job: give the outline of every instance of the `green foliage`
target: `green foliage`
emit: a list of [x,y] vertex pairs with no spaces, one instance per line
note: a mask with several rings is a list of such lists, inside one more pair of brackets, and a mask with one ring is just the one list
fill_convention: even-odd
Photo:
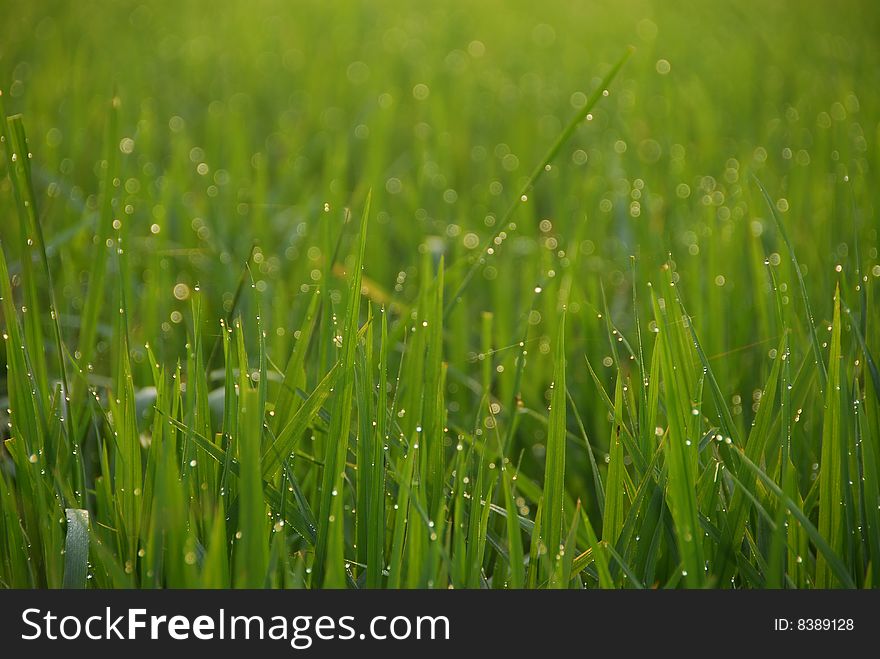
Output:
[[704,7],[592,0],[588,3],[462,2],[415,8],[387,0],[336,10],[322,1],[255,0],[216,11],[205,2],[144,6],[20,3],[4,17],[0,63],[0,369],[0,587],[99,588],[863,588],[880,584],[880,325],[876,171],[880,102],[874,4],[849,12],[823,6],[720,2]]

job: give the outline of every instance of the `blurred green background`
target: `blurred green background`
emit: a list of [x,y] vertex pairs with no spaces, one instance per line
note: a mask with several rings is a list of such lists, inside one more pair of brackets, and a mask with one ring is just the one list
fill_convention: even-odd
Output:
[[[120,124],[112,145],[121,161],[114,203],[129,261],[125,281],[140,381],[149,381],[144,342],[168,365],[184,356],[191,292],[200,285],[207,332],[217,335],[216,319],[229,309],[248,253],[274,356],[285,359],[311,286],[321,285],[341,304],[345,283],[329,265],[349,208],[358,217],[368,188],[374,193],[365,271],[376,304],[392,304],[399,320],[418,292],[420,252],[445,256],[451,291],[540,156],[628,44],[637,50],[609,91],[514,217],[517,227],[488,261],[448,321],[445,358],[450,362],[449,414],[468,426],[480,403],[473,384],[481,369],[478,314],[493,312],[492,346],[499,400],[509,399],[515,345],[529,322],[532,360],[522,394],[528,404],[540,408],[551,376],[550,344],[563,303],[572,318],[569,388],[587,412],[587,430],[606,441],[606,421],[583,355],[610,384],[612,373],[602,294],[617,328],[632,338],[632,255],[641,298],[671,253],[681,292],[744,427],[750,421],[753,391],[762,384],[779,331],[764,258],[777,267],[782,287],[794,285],[787,258],[750,173],[764,181],[793,237],[820,326],[828,323],[838,264],[850,290],[862,275],[880,276],[877,264],[876,177],[880,91],[880,5],[874,2],[524,2],[179,2],[4,0],[0,28],[0,77],[8,111],[25,114],[43,223],[62,303],[62,329],[75,337],[94,246],[92,238],[106,165],[105,129],[111,97],[120,102]],[[17,232],[9,180],[0,181],[0,233],[16,274]],[[93,369],[96,382],[109,371],[110,328],[105,326]],[[803,321],[794,342],[798,359],[810,349]],[[524,424],[529,438],[540,448],[544,426]],[[240,308],[253,316],[257,294],[242,297]]]

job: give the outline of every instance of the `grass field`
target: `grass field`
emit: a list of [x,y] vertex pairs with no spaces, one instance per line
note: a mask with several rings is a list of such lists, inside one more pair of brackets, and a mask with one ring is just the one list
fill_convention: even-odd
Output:
[[871,2],[460,1],[434,2],[126,2],[0,1],[0,153],[0,363],[0,587],[726,588],[864,588],[880,586],[880,276],[877,172],[880,143],[880,6]]

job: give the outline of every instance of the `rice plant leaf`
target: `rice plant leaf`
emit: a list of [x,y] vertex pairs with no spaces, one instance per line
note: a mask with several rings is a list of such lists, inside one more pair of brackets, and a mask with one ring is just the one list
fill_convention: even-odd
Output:
[[378,378],[376,408],[376,422],[373,434],[367,441],[372,441],[371,461],[369,466],[370,478],[366,491],[367,515],[367,588],[377,588],[381,586],[383,569],[385,561],[385,528],[386,512],[384,508],[385,478],[385,461],[384,440],[386,436],[388,403],[387,378],[388,352],[388,330],[387,315],[383,310],[380,340],[380,349],[378,359]]
[[367,224],[370,212],[371,195],[367,194],[358,236],[358,243],[352,268],[340,358],[345,371],[334,401],[323,471],[318,519],[319,525],[313,570],[313,584],[324,587],[344,587],[347,583],[344,564],[344,523],[342,501],[343,477],[345,468],[354,389],[353,369],[359,335],[358,326],[361,292],[361,282],[367,233]]
[[312,424],[333,390],[338,380],[344,371],[343,367],[337,362],[323,378],[293,415],[288,422],[267,446],[263,452],[261,460],[261,469],[264,480],[271,480],[280,470],[284,461],[293,451],[298,441],[307,428]]
[[[743,474],[738,478],[748,484],[734,489],[728,509],[728,518],[727,523],[730,530],[729,538],[719,544],[717,557],[715,563],[720,571],[719,582],[726,584],[732,576],[732,570],[735,566],[733,555],[741,544],[750,507],[747,495],[751,491],[755,478],[754,474]],[[764,453],[764,449],[770,434],[778,391],[781,366],[785,357],[784,345],[788,337],[784,336],[777,352],[777,357],[773,363],[770,374],[763,388],[758,412],[746,442],[745,453],[754,463],[759,463]]]
[[548,425],[544,485],[544,517],[541,532],[543,542],[549,555],[554,562],[563,540],[562,531],[564,517],[566,444],[566,374],[564,341],[565,337],[565,317],[563,313],[557,335],[554,360],[554,377],[550,408],[550,417]]
[[565,539],[564,545],[567,549],[559,561],[557,561],[553,574],[550,580],[549,588],[566,588],[574,576],[573,567],[573,561],[575,557],[576,551],[575,552],[578,527],[580,516],[580,500],[576,505],[571,524]]
[[89,552],[89,511],[80,509],[66,509],[67,532],[65,543],[64,573],[63,588],[68,589],[84,589],[87,583]]
[[615,389],[614,415],[609,443],[610,448],[609,453],[607,487],[603,517],[602,540],[612,546],[617,540],[623,528],[624,518],[624,469],[625,471],[623,448],[620,438],[622,421],[623,387],[621,375],[619,372]]
[[759,188],[777,228],[785,244],[797,278],[799,289],[807,317],[809,335],[816,365],[818,369],[821,391],[825,390],[828,376],[820,345],[813,313],[810,303],[802,268],[796,256],[794,248],[783,223],[766,188],[754,173],[752,177]]
[[391,589],[400,588],[402,584],[404,565],[403,556],[408,524],[410,523],[410,502],[413,480],[415,471],[414,467],[417,460],[419,449],[411,448],[403,460],[402,469],[398,476],[398,494],[394,508],[393,532],[387,569],[388,576],[386,586]]
[[[818,531],[835,554],[840,554],[843,548],[844,518],[844,462],[845,450],[841,414],[841,331],[840,294],[839,287],[835,293],[827,384],[825,391],[825,399],[819,479],[819,512]],[[816,559],[816,585],[820,588],[833,587],[834,575],[825,556],[821,553]]]
[[319,315],[320,289],[315,289],[301,325],[299,331],[293,351],[284,372],[283,380],[274,404],[274,413],[273,428],[277,434],[285,427],[297,410],[296,399],[296,389],[305,387],[305,358]]
[[238,514],[239,521],[236,538],[235,585],[240,588],[263,588],[268,564],[267,541],[268,534],[266,508],[263,492],[263,483],[260,471],[260,448],[263,425],[263,411],[260,406],[258,390],[248,389],[241,392],[242,400],[242,433],[238,444],[240,459],[240,479]]
[[[599,541],[587,514],[585,510],[581,509],[580,512],[587,538],[590,553],[589,558],[595,564],[600,588],[607,589],[615,589],[615,583],[611,575],[607,553],[608,544]],[[581,561],[575,561],[571,571],[577,573],[586,568],[584,561],[587,557],[586,553],[580,556]]]
[[697,449],[697,442],[687,436],[687,419],[691,416],[692,404],[686,397],[689,386],[683,381],[681,371],[674,366],[676,362],[674,345],[676,333],[682,333],[681,328],[665,318],[655,294],[652,290],[652,300],[655,310],[655,320],[660,328],[656,348],[662,351],[662,371],[665,391],[667,395],[667,411],[669,430],[664,442],[668,472],[668,501],[674,523],[674,528],[678,550],[684,566],[681,575],[689,587],[702,587],[705,567],[703,556],[702,537],[698,517],[693,456]]
[[524,555],[522,541],[522,531],[520,527],[520,519],[514,501],[514,483],[506,466],[502,471],[502,486],[504,490],[509,568],[509,587],[513,589],[520,589],[524,587],[525,581]]
[[446,406],[444,393],[445,385],[445,366],[443,362],[443,314],[444,262],[441,256],[433,284],[432,294],[428,296],[429,310],[426,319],[428,332],[425,362],[425,389],[422,403],[424,432],[422,441],[425,446],[424,456],[427,469],[423,476],[426,482],[429,514],[437,518],[441,515],[444,493],[445,463],[444,436]]
[[784,493],[782,489],[775,483],[773,479],[741,452],[738,452],[738,459],[744,467],[754,473],[767,489],[775,495],[797,520],[815,546],[835,578],[846,588],[856,588],[855,584],[840,556],[836,554],[828,542],[797,503]]

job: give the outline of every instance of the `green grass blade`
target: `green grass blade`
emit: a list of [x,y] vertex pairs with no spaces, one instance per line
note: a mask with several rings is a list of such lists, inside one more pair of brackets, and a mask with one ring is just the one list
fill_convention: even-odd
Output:
[[265,449],[261,461],[263,478],[270,481],[280,470],[284,461],[293,451],[299,439],[316,418],[344,371],[340,364],[335,364],[318,384],[284,427]]
[[565,319],[564,314],[559,325],[555,348],[553,389],[550,406],[550,417],[548,425],[544,485],[544,516],[541,534],[548,555],[554,564],[563,541],[562,530],[564,517],[566,444],[566,376],[565,353]]
[[39,239],[35,232],[39,226],[34,205],[34,196],[30,178],[31,152],[24,135],[20,114],[7,119],[1,96],[0,99],[0,137],[6,146],[7,162],[7,172],[12,186],[19,223],[19,233],[21,249],[22,285],[24,292],[24,303],[22,307],[22,322],[23,334],[31,353],[32,375],[39,397],[44,401],[48,400],[49,392],[42,321],[44,301],[37,287],[38,278],[34,270],[34,261],[42,258]]
[[368,526],[367,537],[367,588],[379,588],[382,583],[382,575],[385,562],[385,554],[384,549],[386,512],[384,507],[385,481],[385,458],[384,443],[386,436],[388,403],[387,397],[388,333],[387,314],[383,309],[378,364],[378,378],[376,408],[376,421],[372,439],[372,461],[370,465],[371,474],[370,485],[367,489],[367,522]]
[[525,572],[522,536],[518,513],[514,502],[515,496],[514,483],[508,468],[505,465],[502,469],[502,486],[504,490],[504,495],[506,515],[507,542],[509,562],[509,579],[508,586],[513,589],[522,589],[525,584]]
[[319,512],[318,517],[319,525],[313,570],[313,584],[325,587],[342,587],[346,585],[344,558],[344,519],[342,515],[343,483],[354,389],[353,365],[357,352],[358,326],[361,292],[361,283],[371,198],[368,194],[358,234],[358,245],[352,269],[340,359],[345,371],[335,398],[323,471]]
[[306,355],[319,315],[320,289],[316,289],[312,296],[304,318],[292,353],[284,372],[283,380],[274,404],[275,413],[273,427],[276,433],[280,433],[298,409],[296,391],[306,387],[305,376],[305,367]]
[[584,526],[589,546],[589,556],[583,555],[580,562],[576,560],[572,571],[575,573],[579,572],[586,567],[584,559],[588,558],[594,562],[598,576],[599,586],[604,589],[615,589],[615,583],[612,577],[609,565],[607,552],[608,548],[607,544],[599,541],[587,515],[582,508],[580,511]]
[[602,540],[612,546],[616,543],[623,528],[624,518],[624,496],[625,492],[624,475],[625,470],[623,448],[620,438],[622,421],[623,381],[622,375],[618,373],[615,390],[614,417],[611,433],[607,483],[607,492],[603,517]]
[[563,552],[561,560],[557,561],[553,574],[548,587],[562,589],[567,587],[575,574],[573,571],[573,562],[575,558],[576,539],[580,517],[580,500],[576,504],[570,527],[565,539],[564,546],[568,549]]
[[260,470],[260,448],[263,425],[263,411],[259,405],[259,391],[252,389],[241,390],[242,404],[242,433],[238,444],[240,459],[240,482],[238,512],[238,527],[236,535],[235,585],[240,588],[260,588],[264,586],[268,563],[267,540],[268,534],[266,508],[263,492],[263,483]]
[[830,571],[839,582],[846,588],[855,588],[855,584],[850,576],[845,564],[839,555],[835,553],[829,543],[810,520],[801,507],[788,496],[782,490],[767,474],[741,452],[738,452],[738,459],[743,466],[755,474],[768,490],[773,493],[798,521],[823,558]]
[[87,582],[89,551],[89,514],[87,510],[77,509],[66,509],[67,531],[65,545],[63,589],[85,589]]
[[422,402],[423,408],[422,418],[424,431],[422,439],[427,470],[422,476],[426,482],[429,514],[434,517],[441,517],[444,497],[445,458],[444,444],[446,407],[444,394],[445,384],[445,367],[443,361],[443,311],[444,263],[441,257],[434,281],[433,293],[430,297],[430,307],[426,318],[428,335],[425,365],[425,391]]
[[393,533],[387,570],[388,575],[387,587],[393,589],[401,587],[404,573],[404,544],[406,537],[407,527],[410,522],[410,501],[414,472],[414,466],[417,460],[418,450],[412,447],[404,458],[401,472],[397,476],[398,494],[394,508]]
[[[835,293],[827,386],[825,390],[825,406],[822,435],[821,456],[819,476],[819,512],[818,531],[827,542],[832,552],[840,554],[843,549],[844,517],[844,467],[843,463],[845,452],[841,414],[841,322],[839,290]],[[816,585],[820,588],[833,587],[834,575],[824,555],[820,554],[816,562]]]
[[798,281],[799,288],[807,317],[809,335],[816,365],[818,369],[821,390],[824,392],[827,382],[827,370],[822,355],[812,308],[810,304],[802,269],[798,261],[791,241],[772,200],[766,188],[754,174],[753,179],[757,184],[768,207],[776,227],[784,241]]
[[682,333],[681,327],[665,319],[655,294],[652,290],[652,298],[655,309],[655,318],[659,328],[657,349],[662,351],[662,370],[669,428],[664,444],[668,474],[668,502],[672,514],[677,545],[684,567],[680,573],[688,587],[697,588],[703,585],[705,567],[702,546],[702,532],[699,525],[693,457],[697,450],[697,443],[687,436],[687,420],[691,416],[692,402],[687,396],[688,386],[684,383],[680,370],[676,368],[673,345],[676,333]]
[[[783,337],[769,376],[762,391],[760,406],[746,443],[745,450],[747,456],[755,463],[759,463],[764,455],[764,448],[769,438],[774,415],[782,363],[784,358],[786,337]],[[720,574],[719,579],[721,584],[726,584],[732,576],[732,571],[735,566],[733,555],[741,544],[750,507],[745,494],[751,491],[755,476],[751,474],[743,474],[740,478],[747,483],[744,491],[741,486],[734,491],[728,508],[728,526],[730,530],[729,538],[719,545],[715,563]]]

